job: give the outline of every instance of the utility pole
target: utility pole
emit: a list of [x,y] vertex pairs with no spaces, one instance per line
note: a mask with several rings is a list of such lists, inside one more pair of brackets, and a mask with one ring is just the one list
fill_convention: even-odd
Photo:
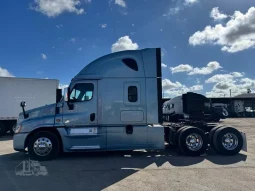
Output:
[[231,96],[231,88],[230,90],[230,98]]

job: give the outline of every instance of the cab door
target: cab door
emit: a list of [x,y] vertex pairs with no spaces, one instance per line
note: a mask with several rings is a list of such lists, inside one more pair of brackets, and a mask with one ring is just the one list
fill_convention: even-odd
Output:
[[80,81],[74,84],[70,88],[70,94],[69,101],[64,103],[62,114],[63,118],[62,119],[63,123],[67,130],[67,134],[66,138],[68,142],[67,147],[71,150],[77,150],[100,149],[104,149],[106,146],[106,129],[102,128],[103,127],[98,127],[97,108],[97,98],[98,94],[97,89],[97,80],[87,80],[83,81]]

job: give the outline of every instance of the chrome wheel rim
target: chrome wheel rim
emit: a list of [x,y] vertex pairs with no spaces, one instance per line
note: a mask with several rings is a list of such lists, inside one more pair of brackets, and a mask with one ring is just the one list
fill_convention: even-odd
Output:
[[189,150],[194,151],[198,151],[200,148],[201,150],[201,148],[203,144],[203,140],[201,136],[195,133],[191,133],[193,134],[188,135],[186,139],[186,145]]
[[43,137],[39,138],[35,141],[33,148],[35,153],[40,156],[44,156],[48,155],[51,151],[52,149],[52,145],[51,141],[47,138]]
[[238,139],[236,135],[232,133],[226,133],[222,138],[222,144],[225,149],[230,150],[234,150],[238,145]]

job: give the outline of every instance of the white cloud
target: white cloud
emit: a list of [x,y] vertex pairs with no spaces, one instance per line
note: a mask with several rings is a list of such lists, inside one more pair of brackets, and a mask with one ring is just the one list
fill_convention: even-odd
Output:
[[203,86],[201,85],[193,85],[195,86],[191,86],[189,89],[189,91],[199,91],[203,89]]
[[217,74],[211,77],[204,82],[209,83],[216,83],[224,81],[230,81],[232,82],[235,78],[239,78],[244,76],[244,74],[239,72],[231,72],[233,73],[225,74]]
[[36,74],[40,75],[44,73],[44,71],[37,71]]
[[124,0],[115,0],[115,4],[116,4],[122,7],[126,7],[126,4]]
[[182,84],[180,82],[176,81],[177,82],[172,82],[168,79],[164,79],[163,81],[162,79],[162,88],[165,90],[169,90],[177,88],[181,88],[182,86]]
[[238,72],[232,72],[231,75],[236,78],[243,77],[245,73],[243,71],[242,73]]
[[82,49],[82,47],[80,47],[76,50],[81,51]]
[[116,43],[113,44],[111,48],[111,51],[114,52],[126,50],[135,50],[139,48],[137,47],[139,47],[137,43],[133,43],[131,39],[130,40],[129,36],[124,36],[120,38],[119,38]]
[[180,7],[176,7],[174,8],[170,8],[169,12],[164,14],[163,15],[163,16],[174,15],[179,13],[180,11]]
[[218,62],[214,61],[213,62],[209,62],[206,67],[199,68],[197,67],[193,68],[193,70],[187,74],[191,75],[195,75],[198,74],[202,75],[206,75],[210,74],[215,71],[221,68],[222,68]]
[[204,30],[195,32],[189,39],[189,43],[194,46],[199,45],[207,44],[218,45],[222,47],[221,50],[231,53],[242,51],[251,48],[255,47],[255,7],[252,7],[244,14],[239,11],[235,11],[235,13],[231,16],[229,21],[225,24],[218,24],[214,26],[206,26]]
[[199,0],[184,0],[184,5],[186,6],[190,6],[194,4],[199,2]]
[[86,4],[91,3],[92,0],[85,0],[85,2]]
[[62,96],[64,93],[64,89],[68,87],[70,85],[63,84],[59,84],[59,87],[57,88],[62,89]]
[[194,68],[190,65],[186,64],[182,64],[175,67],[170,67],[170,69],[172,72],[173,73],[183,72],[187,72],[189,76],[190,75],[206,75],[210,74],[215,71],[221,68],[222,68],[218,62],[214,61],[210,62],[209,62],[206,67],[199,68],[197,67]]
[[107,26],[107,24],[101,24],[101,26],[100,24],[101,28],[106,28]]
[[81,0],[34,0],[34,6],[31,6],[31,9],[42,13],[48,16],[49,17],[54,17],[59,15],[65,12],[70,12],[78,14],[80,14],[84,13],[84,9],[80,8],[77,8],[77,6],[80,6],[81,2]]
[[245,78],[241,79],[238,79],[234,81],[231,81],[219,82],[215,84],[211,91],[207,92],[206,91],[206,96],[211,97],[225,97],[223,96],[229,97],[230,95],[230,89],[231,91],[231,96],[235,96],[247,92],[247,89],[251,89],[253,92],[255,89],[255,79]]
[[47,56],[45,54],[41,53],[42,59],[47,59]]
[[162,63],[161,66],[162,68],[166,68],[168,66],[166,64]]
[[59,89],[63,89],[68,87],[70,85],[63,84],[59,84]]
[[214,19],[215,21],[219,21],[227,18],[228,16],[227,15],[222,13],[219,11],[219,7],[214,7],[211,12],[210,15],[210,17]]
[[189,72],[193,70],[193,67],[190,65],[186,64],[182,64],[180,65],[179,65],[175,67],[170,67],[170,70],[173,72],[171,73],[185,72]]
[[207,96],[212,97],[224,97],[224,95],[228,97],[230,96],[230,89],[231,91],[231,95],[234,96],[244,93],[246,93],[248,88],[249,89],[254,90],[255,88],[255,79],[245,78],[241,78],[244,77],[244,73],[236,72],[231,72],[233,73],[225,74],[217,74],[206,80],[206,83],[215,83],[211,91],[207,92],[206,93]]
[[203,89],[203,86],[201,85],[196,85],[189,87],[186,86],[177,81],[176,82],[172,82],[168,79],[164,79],[163,81],[162,79],[162,87],[164,94],[166,94],[171,97],[174,97],[180,95],[184,93],[189,92],[199,91]]
[[70,40],[71,42],[75,42],[76,40],[76,38],[71,38]]
[[0,77],[14,77],[8,70],[1,67],[0,68]]
[[56,28],[62,28],[64,26],[61,24],[57,25],[56,24]]

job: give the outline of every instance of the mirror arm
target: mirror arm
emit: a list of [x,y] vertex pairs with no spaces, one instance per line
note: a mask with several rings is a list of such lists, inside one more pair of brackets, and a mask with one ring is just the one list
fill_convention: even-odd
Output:
[[24,119],[28,118],[29,116],[30,115],[26,114],[24,107],[26,106],[26,102],[24,101],[23,100],[20,104],[20,105],[22,108]]
[[28,118],[29,117],[28,113],[27,115],[23,106],[22,108],[24,119]]

